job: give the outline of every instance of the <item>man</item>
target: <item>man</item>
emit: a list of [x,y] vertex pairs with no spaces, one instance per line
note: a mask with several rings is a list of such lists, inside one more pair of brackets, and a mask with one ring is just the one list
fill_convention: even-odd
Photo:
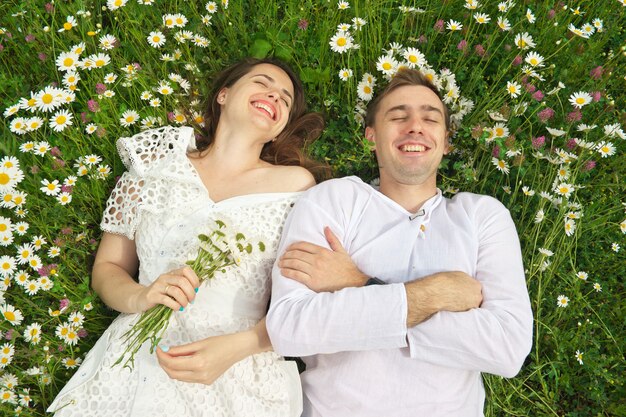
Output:
[[[518,236],[508,211],[494,198],[461,192],[451,199],[443,198],[436,184],[437,169],[448,148],[449,114],[435,87],[416,70],[401,70],[368,108],[365,135],[375,146],[380,174],[379,191],[353,177],[327,181],[307,191],[293,209],[285,225],[279,253],[288,250],[274,269],[272,302],[266,323],[274,349],[281,355],[302,357],[307,366],[302,378],[305,397],[304,416],[482,417],[485,399],[481,371],[511,378],[517,374],[532,345],[532,314],[525,281]],[[325,225],[337,233],[337,239]]]

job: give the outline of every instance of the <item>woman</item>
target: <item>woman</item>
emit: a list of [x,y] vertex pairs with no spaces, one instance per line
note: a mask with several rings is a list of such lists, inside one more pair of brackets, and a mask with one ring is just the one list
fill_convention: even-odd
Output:
[[[121,313],[93,348],[80,368],[48,409],[58,416],[300,416],[301,400],[299,377],[294,362],[286,362],[272,351],[263,320],[270,292],[269,277],[284,219],[300,192],[316,183],[308,168],[319,171],[325,169],[302,156],[303,143],[318,136],[324,124],[318,114],[306,114],[301,81],[282,62],[246,59],[225,70],[215,80],[206,115],[206,136],[196,147],[193,129],[168,127],[147,131],[118,141],[118,150],[128,170],[121,178],[108,201],[101,225],[104,232],[94,264],[91,285],[107,305]],[[195,253],[199,233],[206,232],[215,219],[225,220],[231,229],[262,240],[267,250],[243,258],[242,262],[200,285],[197,277],[189,267],[181,268],[189,254]],[[160,303],[175,310],[156,354],[150,354],[147,342],[135,356],[133,369],[113,365],[126,349],[122,336],[142,312]],[[139,282],[132,280],[138,270]]]

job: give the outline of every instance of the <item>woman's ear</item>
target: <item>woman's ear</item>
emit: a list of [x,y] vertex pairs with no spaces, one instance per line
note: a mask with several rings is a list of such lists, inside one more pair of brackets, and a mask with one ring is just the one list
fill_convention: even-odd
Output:
[[217,101],[219,105],[224,104],[224,102],[225,102],[228,89],[226,88],[222,88],[219,92],[217,96]]
[[365,137],[367,141],[372,143],[373,145],[375,142],[375,133],[374,129],[368,126],[365,130]]

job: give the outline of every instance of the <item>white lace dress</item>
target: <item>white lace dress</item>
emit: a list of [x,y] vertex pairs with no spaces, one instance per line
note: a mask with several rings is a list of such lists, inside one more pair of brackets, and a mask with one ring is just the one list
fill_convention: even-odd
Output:
[[[232,229],[263,241],[266,246],[266,251],[243,257],[241,265],[229,269],[202,284],[193,305],[181,312],[174,312],[161,344],[176,346],[212,336],[237,332],[253,327],[265,314],[270,291],[270,275],[284,221],[299,193],[276,193],[239,196],[216,203],[211,200],[197,172],[186,156],[187,151],[196,147],[192,128],[163,127],[118,140],[118,150],[128,170],[120,179],[109,199],[101,226],[104,231],[124,235],[135,240],[140,263],[139,282],[147,285],[162,273],[182,266],[189,253],[195,253],[198,233],[209,230],[214,218],[226,220]],[[299,376],[294,362],[284,360],[273,352],[256,354],[237,363],[211,385],[188,383],[170,379],[159,365],[155,354],[150,354],[147,342],[136,356],[133,370],[112,365],[125,350],[121,337],[137,319],[139,314],[120,314],[87,355],[82,365],[47,410],[56,412],[56,416],[169,416],[269,416],[300,416],[302,402]]]

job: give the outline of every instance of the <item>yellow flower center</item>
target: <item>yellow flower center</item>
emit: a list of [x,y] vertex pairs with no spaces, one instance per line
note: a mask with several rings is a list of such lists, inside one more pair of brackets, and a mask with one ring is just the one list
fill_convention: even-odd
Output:
[[175,120],[178,122],[184,122],[185,120],[185,116],[181,114],[177,114],[175,117]]
[[344,37],[337,39],[337,45],[341,47],[345,46],[347,43],[347,42],[346,38],[342,38]]
[[390,63],[386,62],[384,64],[383,62],[382,68],[385,70],[390,70],[392,67]]
[[13,321],[17,318],[16,317],[14,313],[10,311],[6,311],[4,314],[5,318],[9,321]]
[[48,104],[52,103],[52,102],[54,98],[51,94],[47,93],[43,95],[41,99],[44,104]]
[[101,59],[100,59],[96,61],[95,64],[97,67],[101,67],[105,65],[105,61]]
[[[11,179],[9,175],[5,173],[0,173],[0,185],[5,185],[9,183],[10,179]],[[1,224],[0,227],[2,226]]]
[[569,190],[569,188],[565,187],[560,187],[559,191],[563,194],[566,194]]
[[409,62],[413,63],[417,63],[417,61],[418,61],[416,56],[414,55],[410,55],[408,61],[409,59]]
[[152,41],[153,39],[153,43],[159,43],[161,39],[161,38],[157,36],[153,36]]
[[56,119],[56,123],[60,125],[65,124],[67,119],[66,116],[62,115],[59,115]]
[[363,90],[366,94],[370,94],[372,91],[370,87],[366,85],[367,86],[364,86]]
[[65,22],[63,26],[64,29],[68,31],[72,29],[73,26],[72,25],[70,22]]
[[172,19],[168,19],[165,21],[165,25],[169,27],[169,26],[173,25],[173,23]]
[[69,67],[73,65],[74,64],[74,60],[72,58],[68,57],[64,59],[63,64],[65,67]]
[[122,0],[115,0],[114,5],[117,7],[121,7],[122,5]]
[[607,153],[609,152],[609,148],[607,146],[603,146],[601,149],[602,152]]
[[500,137],[504,135],[504,129],[500,127],[497,127],[495,130],[495,134]]
[[577,104],[583,104],[585,103],[585,99],[582,97],[577,97],[579,98],[575,98],[577,99],[575,100]]
[[132,116],[128,116],[125,118],[126,122],[130,123],[134,121],[134,117]]

